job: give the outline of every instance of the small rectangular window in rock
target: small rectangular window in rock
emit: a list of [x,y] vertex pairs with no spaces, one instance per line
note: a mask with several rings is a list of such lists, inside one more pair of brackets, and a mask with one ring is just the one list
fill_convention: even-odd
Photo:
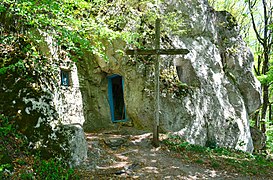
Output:
[[61,85],[64,86],[70,86],[70,71],[66,70],[61,70]]

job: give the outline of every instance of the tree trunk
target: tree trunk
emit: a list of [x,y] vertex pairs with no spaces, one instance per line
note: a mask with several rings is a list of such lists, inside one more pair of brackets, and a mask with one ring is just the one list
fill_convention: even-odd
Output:
[[260,126],[260,110],[257,110],[252,116],[252,120],[256,121],[255,122],[254,127],[258,129],[261,129],[259,128]]
[[263,101],[262,110],[261,119],[264,120],[266,119],[267,108],[269,104],[269,99],[268,101],[269,94],[268,85],[263,85]]
[[[267,109],[269,102],[269,88],[268,84],[265,84],[261,87],[263,87],[263,103],[262,107],[261,120],[264,121],[266,120]],[[267,42],[266,41],[263,45],[264,49],[264,58],[262,70],[262,74],[264,74],[264,75],[268,72],[269,68],[269,54],[267,44]],[[264,134],[266,131],[265,123],[261,124],[261,130],[262,130]]]
[[269,106],[269,120],[272,125],[273,125],[272,112],[272,103],[270,103]]
[[[263,18],[262,22],[259,23],[255,22],[254,14],[255,10],[255,6],[257,7],[258,5],[257,0],[248,0],[248,5],[250,13],[252,24],[252,26],[256,35],[256,37],[263,49],[263,60],[259,56],[258,61],[258,67],[254,69],[257,75],[264,75],[268,74],[269,68],[269,59],[271,51],[271,47],[273,43],[272,40],[272,32],[269,28],[269,24],[271,24],[272,18],[272,12],[271,1],[269,0],[262,0],[262,4],[263,12],[261,12]],[[263,133],[265,134],[266,130],[266,117],[269,104],[270,106],[269,99],[269,85],[266,81],[262,86],[262,91],[263,95],[262,96],[263,102],[261,112],[260,127]],[[259,24],[259,26],[263,29],[257,29],[257,24]],[[261,74],[260,73],[260,65],[262,65],[262,70]],[[271,110],[271,106],[269,109]],[[261,63],[262,60],[262,64]]]

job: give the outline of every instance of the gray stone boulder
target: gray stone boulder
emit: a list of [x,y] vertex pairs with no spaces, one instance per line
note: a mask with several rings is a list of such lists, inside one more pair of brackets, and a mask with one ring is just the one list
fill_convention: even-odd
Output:
[[253,127],[250,127],[250,130],[253,142],[254,148],[254,150],[258,151],[263,149],[265,146],[266,142],[266,138],[264,134],[263,135],[262,131],[257,128]]
[[63,128],[64,131],[62,132],[66,133],[66,136],[68,140],[68,152],[70,152],[69,164],[73,167],[81,165],[87,158],[87,154],[88,148],[86,139],[85,134],[82,127],[79,125],[75,125],[77,124],[71,125],[63,125],[64,129]]

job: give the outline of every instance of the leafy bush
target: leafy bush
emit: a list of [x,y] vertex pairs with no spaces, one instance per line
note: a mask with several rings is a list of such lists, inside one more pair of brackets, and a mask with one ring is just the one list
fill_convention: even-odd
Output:
[[35,174],[35,177],[38,179],[49,179],[47,180],[54,179],[60,179],[64,180],[73,179],[79,179],[79,178],[75,173],[73,169],[69,168],[67,164],[63,161],[56,158],[54,158],[47,160],[42,160],[38,158],[35,162],[34,166],[33,166]]
[[267,130],[266,135],[267,139],[266,142],[266,146],[270,154],[273,154],[273,124],[271,122],[267,122]]
[[27,142],[24,136],[16,131],[16,130],[13,119],[2,114],[0,114],[0,179],[5,179],[9,177],[14,169],[14,162],[17,158],[22,156],[26,153],[25,150],[24,146],[26,146]]

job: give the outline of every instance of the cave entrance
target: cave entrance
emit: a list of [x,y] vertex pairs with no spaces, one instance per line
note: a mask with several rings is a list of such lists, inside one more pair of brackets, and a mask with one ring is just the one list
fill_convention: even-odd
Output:
[[112,122],[123,122],[127,120],[126,114],[126,110],[124,101],[124,97],[123,86],[124,86],[123,77],[119,75],[114,74],[114,75],[108,77],[108,92],[110,109]]

